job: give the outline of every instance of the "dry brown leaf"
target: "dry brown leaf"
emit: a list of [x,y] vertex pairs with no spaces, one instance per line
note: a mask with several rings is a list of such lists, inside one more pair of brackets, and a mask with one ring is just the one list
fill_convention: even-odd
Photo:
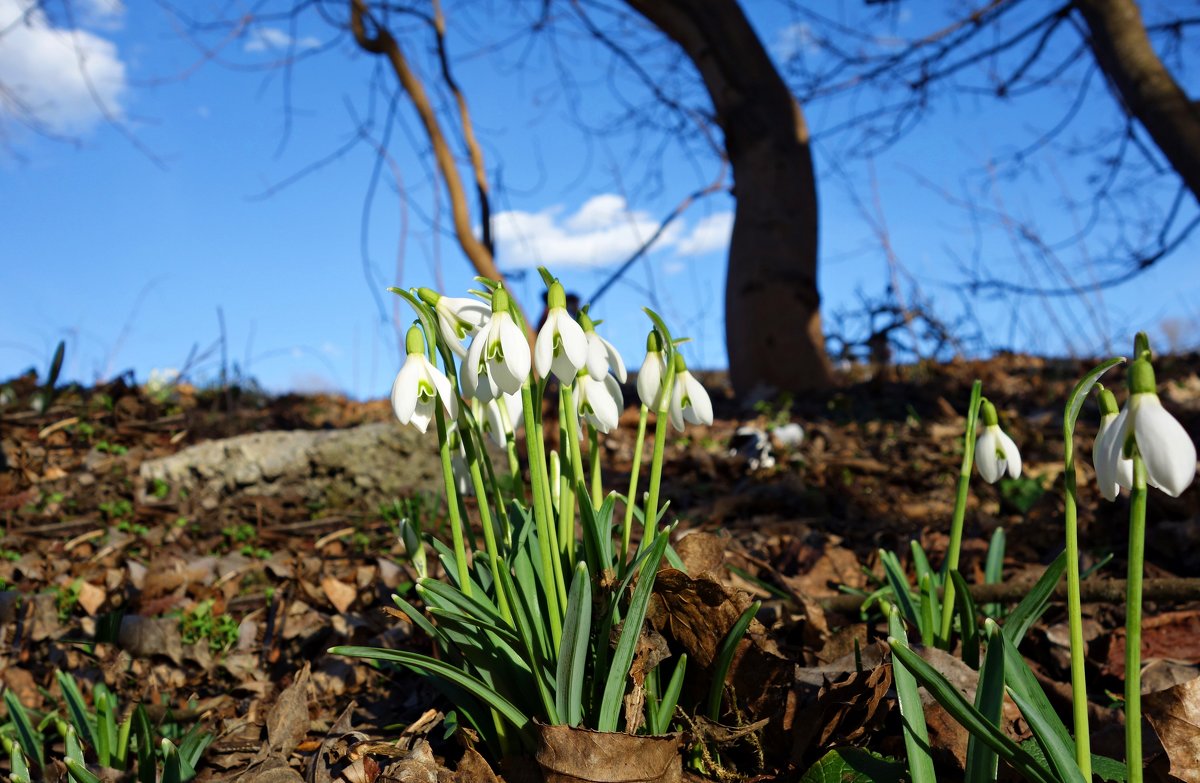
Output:
[[433,755],[431,747],[426,740],[420,738],[406,757],[387,765],[378,779],[382,783],[437,783],[440,767]]
[[268,740],[267,752],[287,758],[306,736],[310,725],[310,718],[308,705],[309,699],[308,695],[310,676],[310,666],[306,661],[295,679],[280,695],[268,714],[266,720]]
[[1145,715],[1159,737],[1170,763],[1169,773],[1185,783],[1200,783],[1200,677],[1166,690],[1144,696],[1143,701]]
[[78,588],[77,597],[79,606],[90,616],[95,616],[100,608],[105,602],[107,595],[106,591],[102,588],[82,580],[78,584]]
[[535,758],[543,773],[545,783],[677,783],[683,778],[678,735],[657,737],[601,732],[567,726],[548,726],[537,723],[538,743]]
[[503,783],[503,779],[498,776],[479,753],[472,748],[468,748],[460,761],[454,774],[454,783]]

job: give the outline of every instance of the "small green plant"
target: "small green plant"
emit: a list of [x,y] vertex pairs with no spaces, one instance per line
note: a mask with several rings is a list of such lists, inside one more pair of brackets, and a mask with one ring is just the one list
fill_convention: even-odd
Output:
[[194,644],[207,640],[210,651],[217,653],[229,650],[238,640],[238,622],[228,614],[213,614],[214,601],[209,598],[197,604],[191,609],[182,613],[180,617],[180,631],[184,644]]
[[[44,731],[51,725],[63,743],[62,761],[73,783],[98,783],[122,773],[143,783],[188,781],[196,775],[195,767],[213,736],[197,725],[185,731],[165,723],[155,727],[141,703],[123,713],[115,694],[102,683],[94,685],[90,709],[74,678],[68,673],[57,671],[56,679],[63,696],[62,709],[40,716],[25,708],[12,690],[5,690],[4,699],[8,720],[0,726],[0,742],[9,756],[11,780],[15,783],[29,783],[42,778],[41,772],[47,768],[47,748],[57,745]],[[167,736],[177,734],[178,745]]]
[[106,520],[113,522],[124,522],[127,524],[132,519],[134,512],[133,504],[130,500],[123,498],[113,501],[108,501],[98,504],[98,508]]
[[98,451],[104,453],[108,453],[114,456],[122,456],[128,453],[128,448],[122,445],[111,443],[106,440],[100,440],[93,447]]
[[128,519],[121,519],[116,526],[118,531],[132,534],[140,537],[149,534],[149,528],[142,524],[134,522]]
[[95,427],[89,422],[85,421],[81,421],[67,428],[69,432],[73,434],[77,437],[86,442],[90,442],[95,434]]
[[754,403],[753,408],[756,413],[766,419],[766,429],[770,430],[788,424],[791,420],[793,401],[793,395],[785,392],[773,400],[760,400]]
[[68,585],[60,585],[55,588],[55,606],[60,623],[67,623],[78,605],[80,593],[82,589],[82,580],[77,579]]
[[255,526],[250,523],[239,523],[222,528],[222,535],[226,538],[227,542],[231,547],[236,545],[238,546],[252,542],[257,538],[257,532]]
[[162,500],[167,498],[170,493],[170,485],[165,481],[159,478],[154,478],[151,483],[150,492],[156,499]]
[[1006,503],[1022,514],[1027,514],[1046,492],[1045,488],[1040,477],[1023,475],[1015,479],[1002,478],[998,485],[1001,496]]
[[34,393],[31,399],[31,408],[38,413],[43,413],[51,407],[57,394],[56,386],[62,367],[65,354],[65,341],[59,341],[49,367],[45,383]]

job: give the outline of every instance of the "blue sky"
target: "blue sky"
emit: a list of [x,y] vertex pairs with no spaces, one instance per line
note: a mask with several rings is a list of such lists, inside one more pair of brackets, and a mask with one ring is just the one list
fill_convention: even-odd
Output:
[[[16,119],[12,103],[1,103],[0,377],[46,364],[58,340],[68,340],[66,376],[89,382],[131,369],[143,381],[152,368],[180,368],[198,345],[197,380],[216,375],[221,310],[229,359],[272,390],[337,389],[362,398],[384,395],[399,364],[393,319],[410,320],[382,289],[387,285],[434,286],[460,296],[472,274],[451,237],[445,202],[438,205],[415,117],[403,106],[393,127],[390,159],[366,209],[375,149],[364,142],[288,187],[275,187],[355,138],[357,123],[374,112],[373,144],[382,138],[386,101],[367,86],[375,64],[313,15],[295,29],[232,5],[241,26],[188,33],[179,18],[144,3],[125,8],[118,0],[75,0],[73,14],[26,12],[28,0],[0,0],[0,82],[22,98],[61,142],[32,133]],[[963,174],[1019,143],[1033,119],[1057,111],[1076,86],[1070,77],[1020,106],[984,98],[946,100],[922,126],[868,165],[853,155],[854,137],[822,134],[853,111],[853,96],[808,106],[821,189],[821,286],[826,314],[856,308],[858,291],[878,296],[891,277],[879,241],[862,211],[884,218],[905,298],[925,295],[948,321],[969,307],[985,340],[980,350],[1011,349],[1060,354],[1099,352],[1110,338],[1120,351],[1136,329],[1177,333],[1180,347],[1196,345],[1200,292],[1194,244],[1129,285],[1074,303],[1023,297],[963,300],[951,285],[964,279],[958,264],[977,248],[980,267],[1011,279],[1043,280],[1012,239],[1013,226],[986,226],[978,236],[966,215],[935,191],[970,192],[1055,236],[1068,235],[1079,214],[1063,208],[1060,183],[1085,177],[1090,162],[1049,150],[1034,177],[967,187]],[[563,34],[558,46],[500,43],[525,24],[523,4],[450,4],[447,8],[457,76],[469,98],[496,192],[494,224],[502,269],[519,273],[544,260],[572,289],[589,296],[685,195],[710,181],[718,167],[694,142],[668,146],[659,160],[645,135],[621,124],[624,101],[643,97],[629,77],[584,38]],[[649,325],[639,307],[654,302],[677,331],[689,334],[692,366],[724,367],[722,284],[733,199],[722,192],[692,206],[650,254],[594,307],[604,332],[636,367]],[[760,35],[780,62],[797,52],[821,59],[809,27],[773,2],[747,6]],[[1097,243],[1064,248],[1060,258],[1077,282],[1104,273]],[[1081,125],[1111,117],[1112,101],[1098,80]],[[906,37],[938,23],[937,13],[918,21],[897,15],[881,31]],[[540,291],[536,273],[513,279],[513,289],[536,318]],[[314,54],[289,74],[276,66],[289,50]],[[426,74],[433,63],[423,37],[413,61]],[[514,11],[494,28],[481,8]],[[671,68],[668,53],[654,55],[653,66]],[[666,84],[687,80],[680,72],[664,70]],[[91,87],[78,74],[83,51]],[[117,124],[100,116],[96,95]],[[558,68],[575,80],[564,88]]]

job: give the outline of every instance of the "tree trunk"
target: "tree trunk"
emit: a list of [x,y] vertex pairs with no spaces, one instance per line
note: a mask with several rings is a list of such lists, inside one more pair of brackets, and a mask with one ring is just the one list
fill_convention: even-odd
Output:
[[1096,59],[1130,115],[1141,123],[1195,198],[1200,199],[1200,110],[1174,79],[1152,47],[1137,4],[1134,0],[1076,0],[1075,5],[1083,17],[1089,30]]
[[680,45],[699,71],[712,101],[735,181],[736,210],[728,263],[725,303],[725,328],[731,382],[740,396],[765,386],[795,392],[827,386],[832,378],[821,329],[817,283],[817,193],[807,128],[802,112],[736,0],[627,0],[628,4]]

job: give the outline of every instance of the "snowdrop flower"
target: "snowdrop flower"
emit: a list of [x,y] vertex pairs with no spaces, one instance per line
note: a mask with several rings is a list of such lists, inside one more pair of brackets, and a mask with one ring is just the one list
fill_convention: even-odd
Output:
[[503,394],[482,405],[482,415],[480,419],[483,429],[497,446],[502,448],[506,446],[508,438],[521,423],[523,415],[523,402],[520,394]]
[[586,336],[587,346],[586,364],[589,374],[594,380],[603,381],[610,370],[621,383],[626,382],[627,374],[623,360],[613,345],[595,332],[595,326],[586,312],[580,312],[580,319],[583,331]]
[[570,384],[587,359],[589,344],[583,330],[566,309],[566,296],[562,286],[556,279],[550,286],[547,296],[547,316],[535,342],[534,361],[537,372],[543,378],[547,378],[551,372],[563,383]]
[[1133,473],[1132,460],[1121,455],[1115,465],[1115,473],[1111,471],[1113,464],[1103,457],[1110,446],[1109,441],[1116,436],[1118,430],[1112,426],[1119,417],[1118,407],[1115,396],[1110,390],[1101,388],[1099,399],[1101,419],[1093,447],[1093,462],[1100,491],[1103,497],[1108,500],[1115,500],[1121,487],[1131,490],[1133,482]]
[[577,401],[578,414],[584,417],[598,432],[607,433],[617,427],[620,414],[624,407],[623,398],[619,383],[612,375],[606,374],[603,380],[596,380],[586,371],[581,371],[576,380],[574,394]]
[[678,432],[684,431],[684,421],[697,425],[711,425],[713,421],[713,412],[710,398],[703,386],[690,373],[682,356],[677,352],[674,357],[675,373],[670,410],[669,414],[671,423]]
[[991,402],[983,399],[981,409],[984,425],[984,431],[979,437],[976,444],[975,462],[982,477],[989,483],[995,484],[1006,472],[1011,478],[1016,479],[1021,475],[1022,465],[1020,453],[1012,439],[1000,429],[995,408]]
[[432,363],[427,359],[425,352],[425,341],[420,329],[415,325],[409,329],[406,338],[407,359],[396,377],[391,390],[391,402],[398,420],[403,424],[412,424],[424,435],[435,412],[435,404],[440,400],[452,422],[457,416],[457,399],[446,376]]
[[528,378],[531,366],[531,355],[524,331],[516,324],[509,311],[510,297],[504,289],[497,287],[492,295],[492,316],[474,337],[462,369],[464,389],[482,402],[487,402],[503,393],[514,394],[519,392],[524,381]]
[[1156,392],[1155,376],[1149,360],[1143,357],[1134,361],[1130,368],[1129,380],[1130,396],[1125,407],[1106,429],[1103,440],[1097,439],[1095,458],[1097,475],[1102,494],[1111,500],[1116,497],[1114,486],[1120,483],[1121,462],[1136,449],[1145,465],[1147,483],[1160,489],[1172,497],[1177,497],[1191,484],[1195,476],[1197,454],[1195,446],[1184,428],[1163,406]]
[[646,355],[643,363],[637,374],[637,391],[642,402],[648,409],[657,411],[661,403],[662,386],[666,372],[666,359],[662,351],[662,339],[657,330],[652,330],[647,337]]
[[491,311],[486,303],[470,298],[445,297],[429,288],[420,288],[417,293],[419,297],[433,308],[437,317],[439,330],[444,341],[455,354],[462,358],[467,357],[467,351],[462,342],[465,338],[476,333],[490,319]]

